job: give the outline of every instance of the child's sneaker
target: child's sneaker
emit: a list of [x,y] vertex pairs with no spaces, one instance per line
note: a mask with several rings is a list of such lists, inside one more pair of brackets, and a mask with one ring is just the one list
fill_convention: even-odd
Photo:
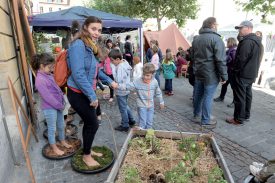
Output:
[[129,128],[130,127],[124,127],[120,125],[121,126],[117,126],[115,129],[115,130],[124,132],[128,132]]

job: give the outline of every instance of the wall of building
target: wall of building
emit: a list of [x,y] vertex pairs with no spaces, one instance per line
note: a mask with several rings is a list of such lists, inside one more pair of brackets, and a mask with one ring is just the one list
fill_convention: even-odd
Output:
[[[14,148],[16,152],[17,157],[22,161],[21,154],[21,145],[18,131],[16,126],[12,104],[7,82],[8,77],[10,77],[18,95],[21,100],[22,96],[22,89],[21,82],[18,70],[18,65],[17,56],[14,43],[13,31],[10,20],[11,16],[9,9],[9,0],[0,0],[0,20],[1,24],[0,29],[0,87],[0,93],[3,103],[4,108],[0,108],[0,152],[1,156],[0,171],[0,182],[6,183],[11,182],[11,179],[13,176],[15,168],[13,160],[11,155],[11,151],[7,138],[7,134],[3,122],[3,117],[7,117],[7,123],[11,134],[12,142]],[[3,112],[5,112],[6,116],[3,116]]]
[[[33,4],[33,14],[47,13],[53,11],[51,12],[67,9],[73,6],[83,6],[83,0],[32,0]],[[43,9],[43,13],[42,11]]]

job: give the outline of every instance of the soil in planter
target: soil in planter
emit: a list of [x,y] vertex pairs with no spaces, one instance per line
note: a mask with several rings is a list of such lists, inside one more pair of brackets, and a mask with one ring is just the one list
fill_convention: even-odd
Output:
[[[78,129],[76,125],[72,124],[67,124],[65,128],[65,135],[66,137],[70,137],[76,135],[78,131]],[[48,131],[47,129],[43,132],[43,135],[47,140],[48,136]],[[57,138],[58,134],[56,131],[56,136]]]
[[79,149],[73,157],[72,159],[72,163],[73,169],[74,169],[79,172],[86,173],[92,173],[99,172],[95,170],[104,170],[104,169],[109,167],[113,162],[114,160],[114,156],[112,151],[108,148],[104,146],[100,147],[98,146],[94,146],[93,148],[92,146],[92,151],[96,152],[97,153],[101,153],[104,155],[101,157],[96,156],[92,156],[100,165],[101,166],[89,167],[87,166],[82,159],[83,155],[83,149]]
[[53,159],[61,159],[69,156],[74,154],[81,146],[81,140],[73,138],[66,140],[68,144],[72,145],[72,148],[67,148],[60,144],[62,143],[58,142],[56,144],[60,150],[64,151],[64,154],[61,156],[56,155],[50,147],[49,143],[43,150],[42,154],[48,158]]
[[[212,151],[210,143],[204,139],[201,139],[188,142],[188,140],[184,143],[180,140],[162,139],[158,139],[159,149],[158,153],[148,153],[149,151],[144,144],[144,137],[135,137],[130,142],[128,151],[126,155],[117,178],[116,183],[155,183],[162,182],[171,183],[169,182],[178,183],[190,183],[194,182],[199,183],[224,183],[222,172],[219,168],[216,160]],[[195,156],[199,156],[196,159]]]

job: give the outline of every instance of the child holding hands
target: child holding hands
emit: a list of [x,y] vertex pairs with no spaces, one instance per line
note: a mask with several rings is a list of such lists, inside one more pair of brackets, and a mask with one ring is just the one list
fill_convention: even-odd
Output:
[[148,63],[144,65],[142,77],[137,79],[131,83],[121,84],[120,83],[118,88],[119,88],[123,90],[134,90],[138,93],[137,104],[138,108],[139,124],[139,128],[142,129],[151,129],[153,125],[154,107],[154,97],[158,97],[160,104],[160,108],[163,109],[164,107],[164,103],[163,99],[162,94],[157,81],[154,77],[155,70],[155,66],[150,63]]

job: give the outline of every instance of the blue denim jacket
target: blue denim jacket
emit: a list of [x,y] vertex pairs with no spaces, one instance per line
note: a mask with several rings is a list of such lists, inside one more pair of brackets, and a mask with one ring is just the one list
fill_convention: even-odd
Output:
[[[96,70],[97,60],[93,53],[92,49],[89,47],[85,46],[84,42],[80,39],[73,41],[73,43],[69,46],[67,57],[68,55],[67,63],[68,61],[68,66],[71,71],[71,74],[68,79],[67,84],[68,86],[82,91],[88,98],[91,102],[96,100],[97,98],[94,90],[93,89],[93,83],[97,73]],[[112,81],[109,77],[104,74],[102,70],[99,70],[98,73],[99,79],[106,82],[110,84]]]

